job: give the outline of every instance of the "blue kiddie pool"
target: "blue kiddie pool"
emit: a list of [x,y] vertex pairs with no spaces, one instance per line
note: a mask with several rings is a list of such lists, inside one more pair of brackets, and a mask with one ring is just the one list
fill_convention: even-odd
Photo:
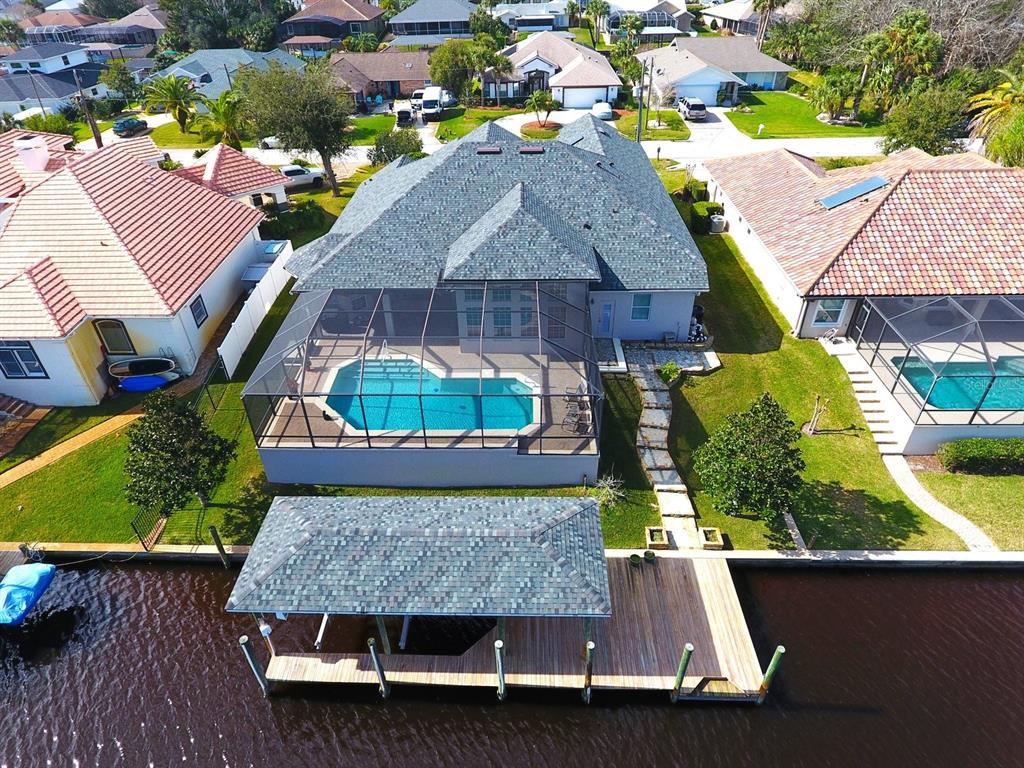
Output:
[[52,564],[32,563],[12,567],[0,583],[0,625],[19,626],[31,611],[50,585],[56,572],[56,566]]

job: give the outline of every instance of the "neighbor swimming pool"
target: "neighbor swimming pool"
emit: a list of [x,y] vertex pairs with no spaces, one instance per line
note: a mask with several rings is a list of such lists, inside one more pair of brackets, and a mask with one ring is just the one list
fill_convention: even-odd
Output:
[[[928,404],[939,409],[975,409],[984,396],[983,408],[987,410],[1024,410],[1024,357],[999,357],[994,364],[996,377],[986,397],[985,392],[991,379],[990,369],[985,362],[952,362],[942,368],[942,374],[932,390],[933,374],[927,365],[916,356],[906,357],[903,374],[922,398],[929,397]],[[892,363],[898,369],[904,360],[903,356],[892,357]]]
[[[331,386],[331,394],[326,401],[328,406],[354,427],[373,431],[468,430],[518,430],[533,422],[534,400],[529,385],[513,378],[439,377],[412,360],[369,360],[339,368]],[[362,396],[355,394],[359,389],[362,372]]]

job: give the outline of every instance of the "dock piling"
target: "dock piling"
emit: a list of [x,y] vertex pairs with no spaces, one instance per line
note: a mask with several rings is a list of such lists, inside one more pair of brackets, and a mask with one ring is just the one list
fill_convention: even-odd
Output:
[[679,662],[675,679],[674,686],[671,693],[671,699],[672,703],[676,703],[680,697],[683,680],[685,673],[691,659],[694,648],[692,643],[688,642],[684,645],[684,649]]
[[376,646],[376,641],[372,638],[368,638],[369,651],[374,669],[377,675],[379,683],[379,691],[382,698],[387,699],[390,694],[390,685],[387,681],[384,673]]
[[506,697],[505,672],[504,669],[503,652],[504,644],[502,640],[496,640],[494,644],[496,669],[497,679],[497,696],[499,701],[504,701]]
[[229,570],[230,566],[230,562],[225,548],[220,537],[216,526],[210,525],[208,529],[211,538],[217,550],[224,568]]
[[779,645],[775,650],[772,658],[765,672],[759,689],[757,703],[759,704],[763,703],[768,691],[770,685],[785,652],[785,646]]
[[392,651],[388,633],[383,616],[377,615],[375,618],[377,627],[381,642],[385,655],[391,655]]
[[247,635],[242,635],[238,640],[244,656],[259,684],[264,698],[270,693],[270,684],[258,660],[256,659],[251,642]]
[[585,670],[584,683],[582,693],[582,699],[585,704],[589,704],[591,700],[592,686],[592,676],[595,645],[594,641],[588,640],[585,647]]
[[406,648],[411,621],[411,615],[404,615],[399,644],[400,650],[405,650]]
[[315,650],[319,652],[322,646],[323,640],[329,619],[329,614],[324,613],[322,619],[314,645]]

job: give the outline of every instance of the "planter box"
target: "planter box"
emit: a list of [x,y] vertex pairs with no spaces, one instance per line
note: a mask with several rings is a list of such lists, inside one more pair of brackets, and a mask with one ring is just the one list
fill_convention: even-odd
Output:
[[668,532],[665,528],[658,526],[649,526],[645,528],[646,548],[652,550],[665,550],[670,549],[670,541]]
[[720,530],[714,527],[700,527],[698,530],[699,538],[702,548],[709,550],[722,550],[724,547],[724,542]]

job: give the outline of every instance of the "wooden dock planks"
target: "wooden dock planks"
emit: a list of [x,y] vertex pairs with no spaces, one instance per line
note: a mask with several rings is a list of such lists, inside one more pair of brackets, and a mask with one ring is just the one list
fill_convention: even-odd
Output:
[[[683,693],[692,690],[704,677],[727,679],[708,686],[707,692],[731,692],[753,698],[761,681],[761,671],[726,561],[667,558],[634,569],[625,558],[613,557],[608,560],[613,617],[593,622],[593,639],[596,645],[592,685],[597,689],[671,690],[683,645],[690,641],[696,647],[684,681]],[[505,639],[506,685],[511,686],[557,688],[581,688],[583,683],[583,621],[579,619],[507,619]],[[498,630],[493,629],[461,656],[395,654],[381,657],[388,682],[430,685],[496,687],[493,644]],[[377,680],[367,654],[278,654],[271,660],[266,674],[272,681],[375,684]]]

